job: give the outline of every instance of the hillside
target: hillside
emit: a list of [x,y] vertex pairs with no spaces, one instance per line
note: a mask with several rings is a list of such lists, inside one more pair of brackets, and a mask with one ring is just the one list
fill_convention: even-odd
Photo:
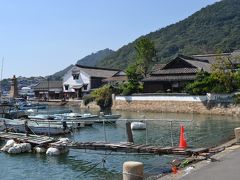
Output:
[[72,65],[71,65],[66,68],[60,71],[53,74],[53,75],[48,76],[46,77],[50,79],[48,80],[62,80],[62,78],[64,75],[65,74],[74,66]]
[[107,49],[103,49],[105,50],[101,50],[95,53],[92,53],[92,54],[85,57],[77,61],[77,64],[81,65],[90,66],[96,66],[96,64],[101,62],[102,60],[108,56],[112,55],[114,52],[113,50]]
[[[179,53],[187,55],[220,52],[228,52],[234,49],[240,49],[240,0],[223,0],[221,1],[202,9],[184,20],[143,36],[152,40],[155,44],[157,52],[158,62],[165,62]],[[96,65],[99,66],[113,68],[119,68],[123,69],[127,67],[128,64],[134,61],[135,55],[134,45],[138,39],[135,40],[135,41],[124,46],[111,55],[107,57]]]

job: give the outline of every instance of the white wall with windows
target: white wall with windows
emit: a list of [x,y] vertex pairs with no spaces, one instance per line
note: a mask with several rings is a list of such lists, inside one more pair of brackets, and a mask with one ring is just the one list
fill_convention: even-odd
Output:
[[79,68],[75,66],[71,69],[64,75],[63,80],[63,91],[66,92],[75,92],[77,88],[78,89],[82,89],[83,92],[88,92],[90,89],[90,78],[88,74],[87,74]]

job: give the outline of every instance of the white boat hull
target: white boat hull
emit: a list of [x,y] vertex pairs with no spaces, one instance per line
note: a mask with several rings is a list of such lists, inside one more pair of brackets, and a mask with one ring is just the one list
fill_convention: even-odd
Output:
[[[33,121],[32,123],[28,124],[28,127],[36,134],[40,134],[49,135],[47,134],[54,135],[58,135],[70,133],[70,129],[68,128],[64,130],[63,126],[59,125],[50,125],[50,127],[46,124],[39,124],[33,125]],[[2,131],[7,127],[7,129],[11,129],[16,132],[21,133],[25,133],[26,131],[25,126],[23,121],[19,120],[5,120],[5,126],[3,122],[2,125],[0,128],[1,132]]]

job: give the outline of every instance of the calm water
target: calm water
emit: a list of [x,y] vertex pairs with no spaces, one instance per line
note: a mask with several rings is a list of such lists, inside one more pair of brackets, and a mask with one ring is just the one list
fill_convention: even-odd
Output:
[[[30,153],[18,155],[11,155],[0,152],[0,172],[0,179],[40,179],[85,179],[89,180],[110,179],[121,179],[122,164],[126,161],[130,160],[143,162],[145,166],[145,172],[146,176],[158,174],[167,170],[171,161],[176,158],[184,158],[173,156],[164,156],[144,155],[106,152],[97,151],[70,150],[70,153],[56,157],[50,157],[43,154],[41,155]],[[209,147],[217,145],[228,140],[233,134],[233,128],[240,126],[240,120],[237,118],[222,116],[213,116],[186,114],[179,114],[126,112],[115,112],[122,115],[122,118],[126,118],[143,119],[143,118],[158,119],[158,120],[147,122],[147,131],[133,131],[135,143],[147,144],[165,146],[171,146],[171,123],[165,120],[176,120],[172,125],[173,142],[177,147],[179,138],[179,125],[183,124],[185,128],[185,134],[189,145],[195,147]],[[115,124],[105,125],[105,131],[102,124],[94,124],[93,127],[86,127],[74,132],[69,138],[76,141],[104,141],[105,136],[108,142],[126,142],[125,121],[120,121]],[[67,107],[77,112],[80,110],[72,107]],[[107,161],[102,162],[103,158]],[[178,122],[183,120],[186,122]],[[50,110],[56,108],[52,107]]]

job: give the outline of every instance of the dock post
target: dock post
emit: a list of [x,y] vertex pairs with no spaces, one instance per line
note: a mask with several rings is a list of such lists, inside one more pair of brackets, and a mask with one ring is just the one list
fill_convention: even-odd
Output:
[[143,180],[144,178],[144,172],[143,174],[144,167],[143,163],[139,162],[129,161],[123,164],[123,180]]
[[127,141],[131,143],[135,142],[133,141],[133,137],[131,127],[131,123],[130,122],[126,122],[126,126],[127,138],[128,138]]
[[24,125],[26,136],[29,136],[30,130],[28,126],[28,121],[26,119],[24,122]]
[[171,119],[170,123],[170,127],[171,135],[171,143],[172,147],[174,147],[173,138],[173,123]]
[[234,129],[236,141],[238,143],[240,143],[240,127]]

